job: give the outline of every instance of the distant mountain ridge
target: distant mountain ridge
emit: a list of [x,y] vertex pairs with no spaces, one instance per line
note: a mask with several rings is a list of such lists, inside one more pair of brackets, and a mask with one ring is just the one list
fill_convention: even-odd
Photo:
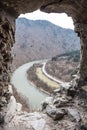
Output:
[[50,58],[56,55],[64,53],[69,51],[78,50],[80,49],[79,38],[78,39],[77,35],[73,30],[69,29],[62,28],[58,26],[53,24],[50,22],[43,20],[31,20],[24,18],[18,18],[16,21],[16,32],[15,36],[16,38],[15,40],[16,42],[13,48],[13,50],[12,52],[15,57],[14,58],[14,63],[17,67],[18,66],[22,64],[33,60],[37,60],[46,58]]

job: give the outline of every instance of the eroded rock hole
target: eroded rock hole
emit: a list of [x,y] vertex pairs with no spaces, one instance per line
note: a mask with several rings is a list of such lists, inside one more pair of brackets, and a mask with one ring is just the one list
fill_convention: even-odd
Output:
[[[30,0],[26,5],[26,2],[20,1],[9,1],[5,0],[0,2],[0,38],[1,36],[0,42],[1,48],[0,53],[0,57],[1,61],[0,62],[1,66],[0,77],[0,128],[1,130],[6,129],[6,130],[13,129],[21,129],[21,125],[24,130],[25,130],[27,125],[27,130],[28,129],[35,129],[41,128],[41,130],[50,129],[65,129],[69,130],[76,129],[76,130],[81,129],[86,129],[87,127],[86,119],[87,119],[86,113],[87,91],[86,83],[87,77],[87,60],[86,44],[87,40],[86,35],[87,31],[87,27],[86,23],[87,19],[86,8],[85,0],[77,1],[68,1],[62,0],[62,2],[60,1],[33,1],[33,4]],[[18,104],[15,99],[13,95],[11,87],[9,84],[10,65],[12,61],[11,52],[11,47],[13,46],[14,40],[14,26],[15,20],[21,12],[26,13],[24,12],[29,12],[33,11],[39,8],[46,12],[54,12],[58,13],[65,12],[69,15],[72,16],[74,23],[75,27],[75,31],[77,32],[80,37],[81,44],[84,48],[81,48],[81,57],[80,66],[79,70],[78,77],[75,78],[71,84],[62,84],[61,87],[63,89],[58,89],[53,91],[52,97],[50,97],[42,104],[43,110],[48,114],[34,113],[31,114],[21,111],[21,104]],[[41,74],[41,68],[40,68],[36,71]],[[21,47],[25,48],[25,47],[24,43]],[[38,65],[34,65],[34,67],[38,68]],[[40,46],[39,50],[41,51],[42,49]],[[55,61],[55,57],[51,60]],[[34,46],[30,45],[31,49]],[[55,35],[57,36],[56,32]],[[57,120],[57,122],[54,121]],[[49,49],[50,51],[50,46]],[[48,117],[50,116],[51,118]],[[26,117],[27,119],[24,118]],[[53,120],[50,119],[52,118]],[[26,123],[27,120],[27,124]]]
[[[77,67],[79,63],[80,53],[79,51],[80,47],[79,43],[79,39],[73,30],[61,27],[57,25],[56,26],[57,22],[56,23],[52,23],[49,21],[45,20],[46,15],[45,13],[39,14],[42,12],[38,11],[34,13],[38,18],[39,15],[43,15],[44,19],[44,20],[30,20],[29,18],[25,18],[31,16],[35,17],[33,12],[32,14],[27,14],[24,16],[19,17],[16,21],[15,45],[14,46],[12,51],[13,55],[13,70],[27,62],[32,62],[29,64],[32,64],[30,68],[29,68],[27,72],[28,76],[28,79],[30,83],[29,85],[33,85],[37,86],[37,89],[40,89],[46,93],[39,101],[40,102],[47,94],[51,94],[52,93],[54,89],[58,88],[59,85],[64,82],[65,83],[70,82],[73,78],[73,77],[77,72],[78,71]],[[31,105],[32,103],[34,99],[36,103],[35,104],[38,108],[38,94],[33,96],[33,92],[31,95],[27,89],[26,91],[26,86],[22,89],[23,83],[20,85],[21,89],[19,86],[19,82],[17,87],[16,87],[20,93],[20,88],[23,93],[23,95],[27,96],[30,103]],[[20,84],[24,78],[22,76],[21,79],[16,78],[16,80],[20,80]],[[13,78],[12,81],[15,87],[16,84]],[[31,107],[33,106],[35,110],[35,108],[34,104],[30,106]],[[52,20],[53,15],[53,13],[50,17],[51,17]],[[33,100],[30,101],[29,97]],[[56,13],[54,16],[58,17],[57,16]],[[65,13],[64,15],[63,13],[64,17],[66,17]],[[57,80],[59,80],[59,84],[58,82]],[[57,20],[57,19],[58,18],[54,19]],[[71,93],[70,91],[69,94]]]

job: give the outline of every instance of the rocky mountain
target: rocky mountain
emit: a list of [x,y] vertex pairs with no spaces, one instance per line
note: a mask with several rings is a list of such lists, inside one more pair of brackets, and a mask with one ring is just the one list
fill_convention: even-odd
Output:
[[47,21],[43,20],[34,20],[36,21],[25,19],[27,18],[18,18],[16,21],[16,32],[15,36],[16,36],[15,42],[16,42],[14,46],[12,51],[14,58],[13,64],[17,67],[24,63],[34,60],[42,59],[46,58],[50,58],[56,55],[61,54],[66,52],[80,49],[79,38],[78,39],[77,35],[73,30],[69,29],[62,28],[51,23]]

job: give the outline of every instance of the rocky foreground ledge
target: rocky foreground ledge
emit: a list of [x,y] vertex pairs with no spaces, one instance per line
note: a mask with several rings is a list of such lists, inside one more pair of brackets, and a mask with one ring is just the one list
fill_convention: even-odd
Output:
[[87,130],[87,86],[84,86],[84,89],[82,88],[76,90],[76,88],[73,88],[72,84],[63,84],[62,83],[61,88],[54,90],[53,94],[44,101],[43,100],[42,107],[42,112],[35,112],[31,113],[23,112],[22,109],[22,105],[19,103],[17,103],[14,97],[15,96],[11,96],[10,101],[8,105],[7,112],[5,118],[5,122],[0,128],[0,130],[61,130]]
[[[16,101],[14,97],[12,96],[10,100],[10,102],[8,106],[9,109],[8,110],[5,120],[4,129],[7,130],[51,130],[50,125],[50,121],[49,117],[45,114],[44,114],[37,112],[32,113],[22,112],[22,105],[20,103],[16,103]],[[0,129],[1,130],[3,130],[3,126],[2,129]]]

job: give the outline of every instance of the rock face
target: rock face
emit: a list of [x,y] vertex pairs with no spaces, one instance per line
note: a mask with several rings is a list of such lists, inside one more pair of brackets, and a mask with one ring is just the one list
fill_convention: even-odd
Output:
[[[10,64],[12,60],[10,50],[11,52],[11,47],[13,46],[14,40],[14,30],[15,26],[14,24],[16,19],[20,13],[24,13],[31,12],[37,9],[40,9],[48,13],[52,12],[61,13],[65,12],[66,13],[73,18],[74,23],[75,27],[75,30],[80,38],[81,44],[81,58],[79,75],[78,79],[74,80],[79,83],[77,84],[78,86],[81,85],[81,86],[85,84],[87,85],[87,40],[87,1],[85,0],[40,0],[24,0],[1,0],[0,3],[0,124],[2,124],[4,121],[4,117],[6,113],[5,109],[7,105],[8,102],[9,104],[10,94],[8,90],[9,78],[9,76]],[[77,116],[79,112],[82,120],[82,122],[76,122],[76,126],[74,125],[72,121],[68,120],[65,118],[66,120],[63,121],[64,125],[60,122],[58,122],[58,129],[65,130],[71,130],[74,128],[74,130],[86,130],[87,128],[87,121],[86,123],[87,117],[86,112],[84,108],[84,112],[80,112],[81,107],[81,104],[79,104],[79,100],[83,100],[82,101],[82,102],[85,106],[85,101],[87,104],[87,92],[82,89],[83,90],[78,89],[77,91],[78,99],[77,97],[78,100],[76,100],[78,105],[74,107],[76,107],[78,108],[78,112],[75,113]],[[20,130],[21,127],[22,130],[28,129],[30,129],[27,125],[21,124],[21,120],[19,120],[19,121],[14,130],[16,129]],[[35,120],[35,125],[33,121],[32,123],[33,124],[33,128],[31,124],[32,130],[33,129],[37,129],[39,128],[35,126],[36,122]],[[11,130],[14,128],[9,126],[9,127],[6,128],[6,130]],[[70,127],[71,128],[67,128],[67,124],[71,124]],[[40,121],[44,123],[42,124],[45,124],[45,121],[41,119]],[[25,123],[24,118],[22,118],[23,123]],[[71,102],[67,102],[69,103],[65,105],[70,105]],[[1,127],[2,125],[0,125],[1,128],[0,129],[2,129],[0,130],[5,129]],[[64,94],[68,96],[67,93],[62,93]],[[49,128],[47,128],[47,130],[52,130]],[[58,101],[59,99],[59,95],[55,95],[58,96]],[[74,112],[69,112],[71,111],[68,112],[72,114]],[[69,90],[70,91],[74,90],[73,89]],[[77,95],[73,95],[73,97],[75,96]],[[17,117],[20,119],[19,116]],[[72,126],[75,126],[75,129],[74,127]],[[42,126],[42,129],[44,130]],[[69,96],[68,99],[69,101]],[[56,103],[56,105],[55,108],[57,105]],[[59,103],[58,106],[59,108]],[[76,117],[75,115],[74,118]],[[20,123],[20,128],[19,125]],[[84,95],[85,93],[85,97]],[[61,127],[62,125],[62,129]]]
[[83,23],[76,23],[75,26],[75,30],[78,34],[79,35],[81,40],[80,39],[81,49],[81,58],[80,67],[79,74],[80,80],[79,81],[79,85],[87,84],[87,72],[86,74],[87,70],[87,59],[86,61],[87,57],[87,51],[86,50],[87,46],[86,42],[87,44],[87,34],[86,36],[87,32],[87,24]]
[[72,108],[68,108],[67,112],[68,110],[68,115],[69,115],[72,121],[77,121],[78,123],[81,119],[80,115],[78,111],[78,110]]
[[[61,121],[61,124],[62,128],[60,129],[65,128],[62,130],[86,130],[87,126],[86,119],[86,109],[87,107],[85,103],[83,108],[82,106],[81,106],[79,101],[80,101],[84,102],[86,100],[87,102],[87,99],[85,99],[85,100],[81,98],[83,97],[79,97],[79,90],[78,93],[72,97],[72,92],[69,96],[68,93],[69,89],[70,91],[70,87],[66,87],[66,83],[64,88],[64,83],[63,85],[63,89],[61,86],[60,90],[54,90],[53,95],[52,97],[48,97],[42,104],[42,110],[50,116],[53,120],[57,120],[59,124]],[[87,98],[87,97],[84,93],[85,97],[86,98]],[[78,100],[78,98],[80,98],[82,99]],[[59,127],[57,127],[58,129],[56,130],[59,130]],[[68,121],[68,125],[67,123],[66,121]],[[81,91],[83,91],[82,89]]]
[[[0,14],[2,14],[3,10],[8,13],[10,17],[9,16],[10,23],[13,21],[11,17],[11,16],[15,18],[13,19],[17,18],[20,13],[24,13],[31,12],[39,8],[40,9],[43,11],[47,12],[48,13],[53,12],[57,13],[61,13],[65,12],[66,13],[70,16],[72,17],[75,27],[75,31],[79,34],[77,35],[80,36],[81,42],[81,62],[79,74],[78,84],[82,85],[86,83],[87,81],[87,68],[86,64],[87,58],[86,49],[86,45],[87,37],[86,39],[87,27],[87,23],[86,25],[87,17],[87,8],[86,10],[87,5],[87,1],[85,0],[78,0],[80,1],[76,0],[50,0],[52,1],[48,0],[34,0],[33,2],[30,0],[26,0],[25,2],[22,0],[16,0],[16,3],[15,0],[9,1],[11,0],[6,0],[2,1],[2,0],[0,2],[0,6],[1,10]],[[7,16],[6,17],[8,20]]]
[[64,114],[65,116],[65,111],[59,108],[60,109],[56,109],[54,106],[50,105],[47,105],[46,110],[47,114],[55,120],[59,120],[59,119],[63,118]]
[[[77,100],[78,95],[77,93],[77,97],[72,98],[72,96],[67,96],[67,92],[69,88],[64,87],[67,88],[63,90],[62,88],[55,90],[54,91],[52,96],[48,97],[47,98],[44,102],[43,100],[42,106],[43,112],[35,112],[31,113],[23,112],[22,110],[22,106],[19,102],[18,104],[13,96],[12,95],[7,106],[7,110],[4,121],[0,126],[0,130],[36,130],[72,130],[86,130],[87,128],[87,115],[86,110],[77,103],[78,99]],[[62,106],[56,105],[60,103],[61,103],[62,100]],[[64,99],[67,100],[66,105]],[[85,106],[87,105],[84,105],[85,109],[86,108]],[[1,115],[0,118],[2,117]],[[85,97],[87,97],[86,95]],[[1,122],[1,118],[0,120]],[[58,98],[59,97],[61,98]]]
[[[15,96],[11,96],[11,98],[7,107],[8,110],[5,117],[4,128],[2,127],[0,127],[0,130],[4,129],[5,130],[53,130],[54,126],[54,124],[52,120],[53,119],[49,119],[51,118],[45,114],[38,112],[29,113],[25,112],[22,112],[22,107],[20,103],[19,106],[17,102],[16,104],[16,101],[14,97]],[[49,124],[52,123],[52,125]],[[57,127],[58,126],[54,127],[57,128]]]
[[10,76],[10,65],[12,61],[11,50],[12,45],[13,47],[14,37],[13,39],[14,35],[14,18],[7,13],[3,11],[1,11],[0,14],[0,116],[1,114],[0,118],[2,117],[2,120],[1,118],[0,121],[1,122],[3,121],[3,117],[4,115],[2,116],[2,112],[4,107],[5,107],[8,102],[10,98],[10,94],[11,95],[9,91],[9,86],[10,78],[9,74]]

